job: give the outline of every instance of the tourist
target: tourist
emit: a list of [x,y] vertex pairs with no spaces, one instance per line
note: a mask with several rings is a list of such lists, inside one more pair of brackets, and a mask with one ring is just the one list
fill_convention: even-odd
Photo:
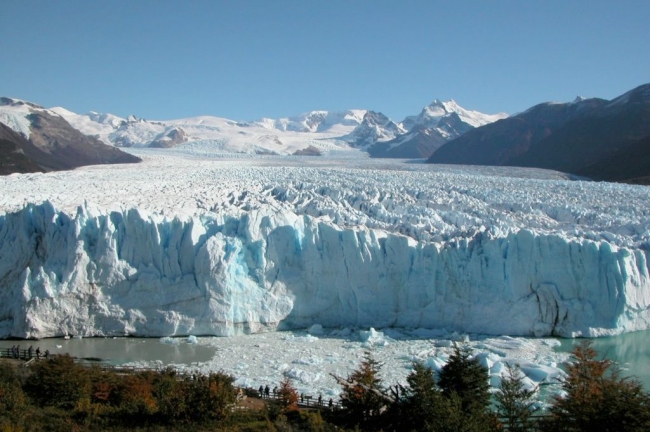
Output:
[[260,398],[263,398],[264,394],[264,389],[263,385],[260,385],[259,390],[258,388]]
[[265,397],[268,398],[270,397],[270,389],[268,385],[266,385],[264,390],[265,394]]

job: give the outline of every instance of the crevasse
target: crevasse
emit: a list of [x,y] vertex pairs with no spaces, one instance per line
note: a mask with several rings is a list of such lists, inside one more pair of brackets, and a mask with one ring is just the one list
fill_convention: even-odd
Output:
[[426,241],[363,226],[345,228],[312,216],[264,207],[233,215],[207,214],[181,220],[149,216],[135,209],[96,214],[81,206],[74,216],[58,210],[47,202],[0,216],[0,337],[40,338],[68,334],[88,336],[115,335],[160,336],[183,335],[226,335],[276,329],[304,328],[317,323],[326,326],[444,328],[450,331],[515,335],[599,336],[650,328],[650,283],[646,250],[614,246],[604,240],[574,239],[522,229],[499,236],[486,231],[444,241]]

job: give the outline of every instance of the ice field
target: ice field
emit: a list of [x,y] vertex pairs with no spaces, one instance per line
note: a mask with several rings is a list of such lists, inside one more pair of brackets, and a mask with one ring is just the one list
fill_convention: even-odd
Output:
[[2,293],[0,332],[1,336],[44,337],[71,334],[94,336],[125,334],[140,336],[227,335],[277,329],[299,329],[318,324],[328,327],[421,328],[500,335],[549,336],[600,336],[648,328],[650,296],[646,255],[650,230],[648,187],[564,180],[559,173],[537,170],[422,165],[400,161],[322,158],[272,158],[206,159],[141,149],[145,162],[137,165],[94,166],[67,172],[7,176],[1,179],[0,276],[7,288]]
[[[303,392],[331,397],[340,391],[328,373],[347,375],[368,348],[385,364],[388,385],[404,379],[415,359],[439,369],[450,353],[452,340],[469,341],[491,373],[492,384],[497,386],[506,360],[522,364],[531,384],[550,382],[562,374],[558,365],[566,356],[552,351],[559,342],[546,336],[601,336],[648,329],[650,297],[647,257],[650,233],[650,189],[646,187],[570,180],[564,174],[542,170],[426,165],[416,161],[377,160],[360,157],[289,157],[207,156],[210,150],[194,144],[166,150],[130,150],[145,160],[139,165],[92,166],[65,172],[0,177],[0,281],[0,333],[3,337],[102,336],[162,337],[162,344],[202,344],[217,350],[214,359],[188,366],[203,371],[222,369],[236,376],[238,384],[255,387],[263,382],[278,382],[286,372]],[[208,338],[201,335],[232,336],[228,338]]]

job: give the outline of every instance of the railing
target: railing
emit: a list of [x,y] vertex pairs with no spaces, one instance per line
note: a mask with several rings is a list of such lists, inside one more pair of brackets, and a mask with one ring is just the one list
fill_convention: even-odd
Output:
[[[310,395],[300,394],[297,402],[298,406],[308,408],[331,409],[339,409],[343,408],[341,402],[332,400],[331,406],[328,399],[321,398],[320,400],[316,397]],[[275,393],[270,391],[268,395],[264,392],[260,393],[259,390],[252,389],[248,389],[249,394],[255,393],[255,395],[261,399],[274,400],[280,400],[281,398],[280,394],[276,391]]]
[[42,359],[50,358],[54,356],[53,354],[42,352],[36,353],[36,350],[32,349],[24,349],[4,348],[0,350],[0,357],[5,358],[28,361],[35,359],[35,360]]

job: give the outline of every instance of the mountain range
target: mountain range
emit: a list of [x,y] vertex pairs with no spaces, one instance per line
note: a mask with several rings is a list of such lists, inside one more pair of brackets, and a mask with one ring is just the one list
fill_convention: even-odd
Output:
[[84,134],[91,135],[108,144],[120,147],[171,147],[188,142],[218,142],[219,151],[288,155],[318,154],[357,149],[376,157],[425,158],[446,142],[473,128],[507,117],[506,114],[487,115],[476,111],[465,110],[453,101],[446,102],[436,101],[423,108],[419,115],[406,117],[402,122],[397,123],[381,113],[367,110],[350,110],[342,112],[313,111],[286,118],[275,119],[263,118],[259,120],[244,122],[209,116],[163,121],[148,121],[131,116],[125,119],[109,114],[90,113],[79,115],[60,107],[51,109]]
[[650,184],[650,84],[644,84],[610,101],[598,98],[580,98],[568,103],[545,102],[510,117],[505,114],[490,115],[464,109],[453,100],[445,102],[435,100],[418,114],[396,122],[379,112],[367,110],[350,110],[341,112],[313,111],[291,117],[243,122],[209,116],[162,121],[152,121],[131,116],[124,118],[105,113],[77,114],[61,107],[46,109],[30,102],[0,97],[0,173],[62,170],[88,164],[138,162],[138,158],[123,152],[118,148],[141,147],[169,148],[190,143],[203,148],[206,154],[229,154],[233,153],[311,156],[342,154],[352,157],[427,158],[429,163],[536,167],[551,169],[599,180]]
[[469,131],[461,136],[446,143],[428,158],[429,163],[536,167],[551,169],[599,180],[650,184],[650,84],[644,84],[612,100],[595,98],[587,99],[579,98],[569,103],[541,103],[521,113]]

